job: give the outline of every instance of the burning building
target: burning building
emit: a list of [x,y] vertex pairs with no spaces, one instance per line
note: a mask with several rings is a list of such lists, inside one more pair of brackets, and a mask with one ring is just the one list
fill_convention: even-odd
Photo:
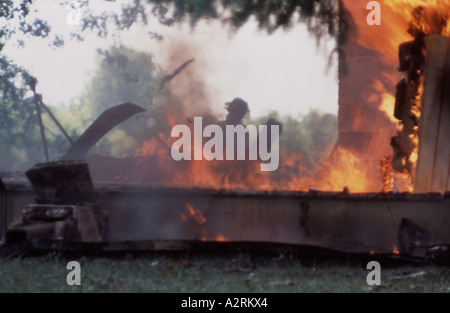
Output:
[[[434,163],[438,162],[443,172],[448,172],[448,157],[445,151],[439,152],[447,144],[439,145],[435,144],[431,149],[421,147],[437,140],[440,132],[445,133],[445,128],[434,132],[434,138],[420,139],[430,125],[420,114],[430,109],[437,120],[449,119],[447,114],[440,109],[446,101],[443,97],[428,102],[423,86],[424,76],[429,76],[427,90],[445,90],[445,78],[440,76],[438,86],[430,82],[436,71],[444,68],[444,64],[436,65],[434,60],[440,59],[445,60],[445,52],[441,52],[441,57],[436,55],[436,38],[431,35],[440,35],[443,47],[449,34],[448,16],[449,4],[443,1],[424,2],[420,1],[387,1],[381,1],[382,17],[381,25],[369,25],[361,13],[364,8],[364,3],[357,4],[344,1],[346,8],[351,12],[357,26],[357,35],[343,47],[346,68],[345,75],[340,74],[339,103],[339,144],[363,154],[362,158],[375,174],[382,159],[381,169],[384,180],[383,190],[411,191],[420,192],[438,191],[442,193],[448,190],[448,174],[446,179],[441,178],[439,187],[428,183],[428,187],[424,189],[424,171],[422,167],[435,167]],[[419,150],[432,152],[434,160],[418,157]]]
[[[413,256],[425,256],[436,248],[446,249],[450,236],[448,224],[450,200],[448,196],[450,167],[448,134],[450,97],[446,88],[450,78],[448,17],[438,12],[449,12],[448,4],[381,0],[381,25],[368,25],[366,3],[348,0],[341,2],[341,10],[348,10],[358,31],[340,47],[339,100],[339,135],[336,147],[314,172],[302,171],[302,157],[280,147],[280,169],[272,173],[259,171],[261,159],[209,162],[205,160],[175,161],[170,154],[174,139],[162,133],[144,142],[134,155],[120,159],[97,156],[89,158],[88,163],[70,162],[75,158],[83,158],[96,137],[92,135],[106,132],[111,127],[100,122],[88,129],[63,157],[68,163],[44,164],[26,172],[35,193],[37,205],[33,205],[33,195],[29,184],[9,182],[2,183],[2,221],[7,246],[29,243],[38,248],[79,247],[80,243],[88,243],[105,250],[138,249],[186,249],[200,242],[266,242],[319,247],[353,253],[398,253]],[[193,118],[184,112],[175,112],[167,107],[167,119],[171,127],[182,124],[195,133]],[[235,125],[242,123],[242,114],[233,120],[231,108],[226,121],[214,121],[226,125],[231,119]],[[18,216],[18,220],[6,231],[6,225]],[[192,145],[193,154],[198,147]]]

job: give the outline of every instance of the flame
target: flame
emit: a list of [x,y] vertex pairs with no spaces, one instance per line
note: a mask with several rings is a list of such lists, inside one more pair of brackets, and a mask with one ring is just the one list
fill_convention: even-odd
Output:
[[125,176],[121,173],[120,173],[114,177],[114,180],[119,181],[124,181],[124,182],[129,180],[129,177],[127,176]]
[[219,242],[223,242],[227,241],[227,240],[224,235],[220,234],[216,237],[216,238],[215,240]]
[[[368,25],[366,18],[370,11],[366,9],[368,1],[343,0],[343,2],[346,8],[352,15],[357,28],[356,41],[362,45],[370,49],[376,49],[387,63],[395,66],[397,62],[398,52],[398,45],[403,42],[411,40],[411,35],[407,33],[409,27],[414,18],[416,8],[420,6],[424,7],[428,9],[424,16],[420,21],[422,25],[415,25],[422,28],[425,33],[435,33],[439,26],[436,25],[440,18],[447,19],[446,13],[450,12],[450,3],[446,0],[379,0],[381,11],[381,25]],[[450,25],[448,25],[442,31],[443,35],[450,36]]]
[[193,207],[190,203],[186,203],[185,207],[185,211],[180,213],[180,218],[185,224],[187,230],[195,235],[199,239],[204,241],[207,237],[207,232],[205,228],[206,219],[203,214],[200,210]]
[[180,218],[186,226],[186,229],[197,237],[199,240],[204,241],[213,240],[219,242],[223,242],[227,241],[226,237],[221,233],[216,236],[215,237],[208,233],[206,226],[207,219],[200,210],[196,208],[190,203],[186,203],[184,211],[180,213]]
[[[369,97],[369,101],[378,96],[378,103],[380,103],[378,109],[384,113],[389,119],[393,123],[397,124],[398,120],[394,117],[395,97],[393,94],[393,90],[387,90],[383,84],[380,80],[375,80],[372,87],[376,94],[374,94]],[[394,86],[394,78],[390,77],[388,79],[392,82],[392,86]]]
[[[358,152],[349,150],[342,147],[324,147],[323,159],[319,160],[309,170],[305,165],[306,161],[301,153],[294,152],[286,147],[280,146],[280,166],[276,172],[261,172],[259,168],[260,161],[217,161],[197,160],[176,162],[170,156],[171,145],[176,140],[161,133],[144,143],[135,153],[135,165],[138,169],[130,180],[142,182],[159,183],[172,186],[197,187],[220,189],[280,190],[288,190],[297,191],[313,189],[332,191],[342,191],[346,186],[353,192],[361,192],[380,191],[380,177],[378,172],[374,173],[369,170]],[[179,124],[193,119],[185,116],[173,114],[166,110],[169,124]],[[191,144],[191,151],[198,148]],[[193,128],[192,124],[188,125]]]
[[394,111],[395,99],[393,95],[388,93],[383,93],[382,96],[382,101],[380,107],[379,105],[379,109],[387,115],[391,121],[395,123],[398,122],[396,118],[394,117],[392,112]]
[[174,115],[174,113],[172,113],[171,108],[167,108],[169,109],[166,109],[166,113],[167,121],[170,127],[173,127],[178,124],[177,120]]
[[374,173],[370,171],[358,152],[339,147],[329,152],[326,159],[321,160],[314,171],[305,168],[303,156],[283,148],[280,153],[280,168],[274,172],[261,172],[259,168],[259,161],[212,161],[202,160],[177,162],[171,159],[168,144],[162,140],[153,138],[141,147],[137,152],[139,170],[134,174],[133,181],[160,183],[168,185],[186,187],[191,186],[218,189],[273,190],[290,190],[295,191],[308,190],[312,188],[330,191],[342,191],[344,187],[348,187],[353,192],[380,191],[380,173]]
[[399,251],[396,245],[394,243],[393,245],[393,249],[392,253],[395,255],[399,255]]
[[206,222],[206,218],[203,215],[200,210],[194,208],[190,203],[186,203],[187,212],[185,213],[180,213],[180,216],[183,221],[187,221],[189,218],[193,218],[198,225],[201,225],[205,223]]
[[392,164],[392,159],[391,155],[386,157],[382,158],[380,166],[383,183],[383,192],[388,192],[392,191],[393,187],[393,182],[392,169],[391,162]]
[[[385,64],[393,68],[398,64],[399,48],[400,44],[422,38],[431,34],[439,34],[445,36],[450,36],[450,1],[446,0],[380,0],[381,14],[381,25],[368,25],[366,18],[369,12],[366,6],[368,1],[343,0],[344,6],[351,14],[356,25],[357,31],[351,40],[375,52]],[[417,125],[412,126],[411,122],[402,118],[398,121],[393,115],[395,103],[394,88],[386,88],[381,81],[393,80],[392,87],[396,86],[395,74],[387,75],[381,72],[380,77],[374,77],[374,82],[372,88],[373,94],[369,96],[369,101],[378,101],[379,105],[378,109],[386,114],[392,124],[399,124],[395,142],[402,144],[401,149],[396,150],[397,155],[393,163],[395,170],[391,176],[390,169],[386,168],[386,164],[382,164],[383,184],[383,190],[389,189],[390,184],[396,190],[400,184],[402,190],[413,191],[413,176],[418,159],[418,150],[419,142]],[[418,73],[419,77],[410,82],[410,74],[406,74],[408,85],[408,93],[417,95],[408,100],[408,112],[419,122],[421,98],[423,90],[420,69],[414,69],[414,74]],[[406,154],[402,156],[399,151]]]

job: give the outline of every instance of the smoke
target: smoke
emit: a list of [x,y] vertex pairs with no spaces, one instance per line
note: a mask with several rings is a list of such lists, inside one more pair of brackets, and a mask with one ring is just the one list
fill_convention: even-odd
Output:
[[161,87],[170,89],[170,97],[166,100],[169,105],[176,97],[182,105],[186,116],[199,116],[211,112],[211,98],[207,91],[207,85],[205,82],[207,70],[202,58],[198,58],[201,48],[195,43],[189,42],[189,39],[178,37],[170,46],[170,50],[163,52],[164,59],[159,61],[165,64],[163,80],[172,74],[174,76],[165,84]]

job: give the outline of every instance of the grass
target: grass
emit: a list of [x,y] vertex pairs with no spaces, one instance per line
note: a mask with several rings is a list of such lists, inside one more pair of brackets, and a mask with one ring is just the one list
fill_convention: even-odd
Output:
[[[0,293],[33,293],[37,292],[56,293],[69,293],[73,292],[92,293],[98,292],[113,293],[128,293],[132,292],[159,293],[272,293],[329,292],[343,293],[402,292],[446,293],[450,291],[450,268],[428,265],[394,264],[381,262],[381,286],[370,286],[365,282],[369,272],[361,262],[343,262],[327,261],[315,263],[305,261],[288,255],[283,257],[251,257],[245,254],[231,256],[217,255],[171,255],[167,254],[153,255],[88,256],[71,257],[48,254],[46,255],[7,259],[0,259]],[[66,267],[67,261],[79,261],[81,268],[81,286],[67,286],[66,277],[70,271]]]

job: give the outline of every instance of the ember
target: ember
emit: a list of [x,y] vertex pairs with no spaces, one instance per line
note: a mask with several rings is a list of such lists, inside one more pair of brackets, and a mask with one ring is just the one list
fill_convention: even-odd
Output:
[[180,217],[182,221],[186,223],[187,230],[197,235],[199,240],[206,240],[207,236],[207,232],[204,226],[206,219],[200,210],[193,207],[190,203],[186,203],[186,211],[180,213]]
[[396,245],[394,243],[393,245],[393,249],[392,253],[396,255],[399,255],[400,253]]

